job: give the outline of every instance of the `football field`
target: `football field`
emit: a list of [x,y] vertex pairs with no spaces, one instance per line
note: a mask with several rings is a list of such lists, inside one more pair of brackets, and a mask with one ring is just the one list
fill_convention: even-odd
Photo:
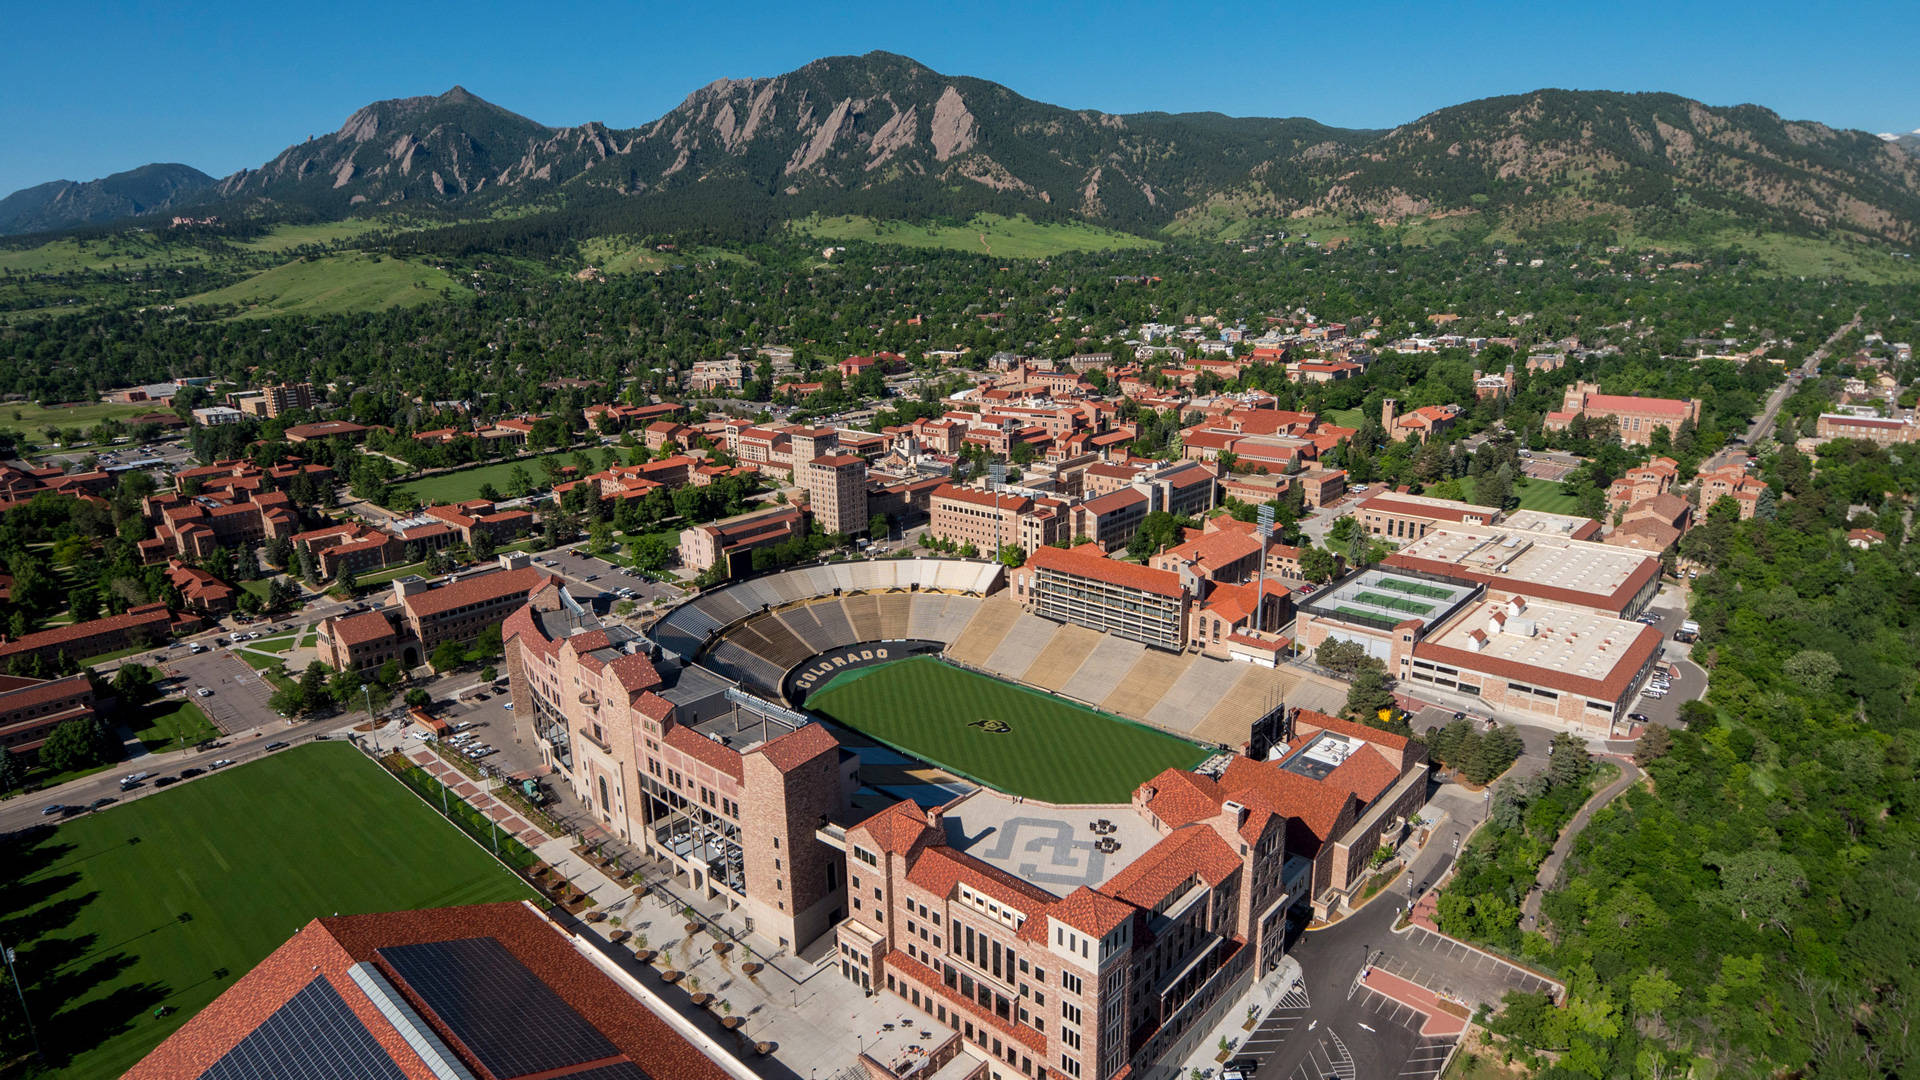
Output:
[[1208,749],[1169,734],[1123,720],[1061,698],[978,674],[926,656],[844,672],[808,697],[807,707],[842,725],[947,770],[1011,794],[1063,804],[1126,802],[1138,785],[1168,767],[1191,768],[1207,757]]
[[0,890],[0,921],[7,945],[18,945],[17,964],[51,1064],[60,1077],[116,1078],[313,917],[518,899],[532,896],[520,881],[373,763],[345,744],[319,742],[190,782],[17,840],[6,849],[10,872]]

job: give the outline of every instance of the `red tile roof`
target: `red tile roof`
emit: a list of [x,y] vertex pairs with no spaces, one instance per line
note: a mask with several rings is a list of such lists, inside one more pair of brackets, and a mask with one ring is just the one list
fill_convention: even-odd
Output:
[[927,822],[926,815],[912,800],[903,800],[877,813],[855,826],[854,830],[867,832],[880,849],[895,854],[907,854],[917,845],[928,838],[932,831]]
[[426,617],[459,607],[496,600],[517,594],[523,597],[532,594],[548,577],[543,571],[535,567],[524,567],[516,570],[496,571],[477,575],[403,598],[401,604],[416,617]]
[[0,643],[0,658],[34,650],[58,647],[67,643],[84,642],[107,635],[142,628],[163,630],[172,621],[164,604],[138,605],[121,614],[31,633],[11,642]]
[[1102,891],[1140,908],[1151,909],[1196,876],[1209,887],[1217,887],[1242,867],[1241,860],[1217,831],[1205,825],[1191,825],[1173,831],[1128,865],[1102,886]]
[[663,740],[666,744],[732,778],[737,782],[743,778],[742,760],[739,753],[680,725],[676,725],[666,731]]
[[1177,769],[1169,768],[1142,786],[1154,788],[1154,796],[1145,803],[1148,811],[1168,826],[1179,827],[1217,814],[1224,796],[1217,784],[1207,777]]
[[826,753],[837,751],[839,743],[823,724],[812,723],[770,740],[754,751],[765,756],[766,760],[782,773],[790,772]]
[[1104,582],[1176,599],[1183,595],[1178,575],[1170,572],[1100,557],[1083,550],[1040,547],[1030,556],[1026,565]]
[[[1134,915],[1134,908],[1130,904],[1081,886],[1053,904],[1046,913],[1050,918],[1096,939],[1101,938]],[[1204,831],[1209,835],[1216,835],[1209,829]]]
[[351,615],[336,617],[330,621],[329,638],[348,647],[370,643],[393,635],[395,631],[384,615],[375,610]]

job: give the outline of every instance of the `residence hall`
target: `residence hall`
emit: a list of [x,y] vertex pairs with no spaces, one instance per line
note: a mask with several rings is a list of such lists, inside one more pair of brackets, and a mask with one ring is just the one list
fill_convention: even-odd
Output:
[[709,1036],[584,939],[527,903],[507,903],[314,918],[131,1068],[125,1080],[318,1080],[325,1077],[365,1080],[755,1080],[756,1074],[737,1059],[732,1043]]
[[699,574],[720,567],[730,576],[751,570],[750,556],[753,551],[805,535],[807,531],[807,513],[800,508],[789,505],[757,510],[682,530],[678,552],[682,566]]
[[822,725],[767,702],[748,708],[732,682],[659,654],[631,628],[603,625],[556,582],[548,581],[509,617],[503,629],[516,731],[530,735],[548,764],[589,808],[601,828],[673,866],[677,888],[691,889],[743,911],[750,930],[768,947],[799,952],[842,917],[845,898],[838,854],[814,837],[824,821],[847,810],[858,763]]
[[415,575],[393,582],[393,602],[381,609],[331,617],[321,623],[317,641],[317,651],[336,669],[367,671],[394,659],[407,669],[421,664],[442,642],[472,642],[489,627],[498,625],[549,577],[520,552],[499,556],[499,569],[450,578],[436,584]]
[[[844,831],[849,912],[836,937],[840,975],[868,990],[896,995],[919,1013],[919,1024],[956,1032],[996,1079],[1167,1075],[1154,1067],[1186,1059],[1282,959],[1288,923],[1303,917],[1317,885],[1363,878],[1366,856],[1399,836],[1425,796],[1425,750],[1417,743],[1317,714],[1297,712],[1268,761],[1220,753],[1193,772],[1169,769],[1139,787],[1125,806],[1054,807],[980,789],[933,809],[899,803]],[[907,1075],[869,1067],[869,1076]]]
[[1610,737],[1625,731],[1632,701],[1659,658],[1662,639],[1659,629],[1590,608],[1539,598],[1518,582],[1487,583],[1381,566],[1353,573],[1300,603],[1293,628],[1299,649],[1310,654],[1330,638],[1357,644],[1386,665],[1388,675],[1416,692],[1423,685],[1478,699],[1497,712],[1555,721],[1581,734]]
[[170,638],[174,620],[165,604],[151,603],[132,607],[120,614],[34,632],[10,641],[0,640],[0,671],[19,671],[36,661],[50,665],[62,660],[77,663],[121,649],[161,645]]

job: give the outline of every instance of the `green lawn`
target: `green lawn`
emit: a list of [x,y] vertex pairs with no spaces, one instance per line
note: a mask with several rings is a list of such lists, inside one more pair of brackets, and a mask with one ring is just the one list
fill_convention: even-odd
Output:
[[242,650],[234,650],[233,654],[255,669],[264,671],[281,667],[285,661],[285,657],[281,655],[265,655]]
[[88,666],[106,663],[150,651],[155,648],[154,644],[133,646],[108,652],[79,661],[80,666]]
[[380,310],[438,301],[444,289],[461,298],[470,292],[452,276],[436,268],[374,254],[350,253],[296,260],[268,269],[227,287],[181,299],[182,304],[230,304],[242,307],[244,317],[264,317],[285,314],[317,315]]
[[[922,656],[843,673],[809,696],[806,706],[834,721],[922,759],[1006,792],[1056,803],[1124,803],[1139,784],[1168,767],[1190,768],[1205,758],[1206,752],[1196,744],[1059,699]],[[1012,729],[1002,734],[974,725],[983,720],[1000,720]]]
[[286,653],[295,647],[297,632],[253,641],[245,643],[247,648],[265,652],[278,653]]
[[1358,429],[1362,421],[1363,410],[1356,408],[1336,409],[1327,410],[1325,415],[1329,421],[1338,426]]
[[[45,429],[52,427],[89,429],[107,418],[124,422],[137,415],[169,411],[166,403],[150,402],[128,404],[89,402],[44,406],[27,402],[14,402],[0,405],[0,428],[35,443],[42,443]],[[132,444],[122,444],[130,449]]]
[[[1521,478],[1515,481],[1515,493],[1519,502],[1519,508],[1559,514],[1577,515],[1579,503],[1577,496],[1570,492],[1562,482]],[[1473,501],[1474,479],[1469,476],[1460,478],[1465,492],[1466,501]]]
[[[315,916],[515,900],[533,895],[516,878],[360,753],[339,743],[303,747],[30,836],[12,849],[0,899],[6,941],[22,943],[17,960],[54,1069],[64,1078],[111,1078],[120,1074]],[[151,1015],[161,1005],[171,1010],[163,1019]]]
[[127,725],[150,753],[183,749],[209,738],[217,737],[219,733],[198,705],[189,701],[162,699],[139,709],[126,718]]
[[412,574],[422,573],[427,564],[422,560],[387,568],[361,576],[356,576],[356,585],[362,588],[371,586],[388,584],[397,579]]
[[[536,487],[548,487],[547,475],[539,462],[550,456],[563,465],[572,464],[573,451],[567,450],[448,472],[400,484],[400,489],[414,494],[426,504],[448,503],[478,498],[481,486],[489,482],[505,497],[509,491],[509,478],[515,465],[521,466]],[[597,467],[600,457],[596,451],[593,456]]]
[[980,214],[964,225],[934,225],[851,216],[824,218],[815,217],[793,223],[794,230],[827,241],[865,241],[912,248],[939,248],[1012,258],[1039,258],[1071,251],[1094,251],[1158,247],[1157,241],[1081,223],[1037,223],[1023,216],[1010,218],[991,214]]

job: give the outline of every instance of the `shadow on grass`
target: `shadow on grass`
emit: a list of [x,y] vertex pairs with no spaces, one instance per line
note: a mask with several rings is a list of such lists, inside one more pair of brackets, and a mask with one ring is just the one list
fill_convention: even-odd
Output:
[[[124,977],[138,958],[128,947],[178,924],[178,916],[109,944],[101,944],[95,934],[73,931],[83,911],[100,897],[96,890],[69,895],[83,879],[71,870],[75,845],[60,841],[54,828],[42,827],[13,834],[0,843],[0,857],[9,872],[0,889],[0,939],[17,950],[15,961],[27,1002],[38,1023],[47,1065],[59,1070],[77,1056],[130,1029],[176,991],[153,982],[131,983],[85,1001],[98,991]],[[224,979],[225,972],[214,972],[211,979]]]

